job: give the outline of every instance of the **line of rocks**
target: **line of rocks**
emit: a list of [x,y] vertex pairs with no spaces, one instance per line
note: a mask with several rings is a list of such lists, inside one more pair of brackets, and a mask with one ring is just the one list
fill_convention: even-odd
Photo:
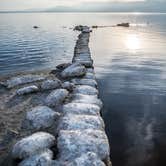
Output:
[[[49,90],[53,89],[45,99],[45,105],[35,107],[27,113],[24,121],[23,122],[23,128],[31,131],[31,135],[24,138],[17,142],[13,147],[12,152],[12,156],[14,160],[19,159],[18,166],[97,166],[111,166],[109,145],[107,137],[105,133],[105,128],[103,120],[100,115],[100,112],[102,108],[102,103],[98,96],[97,82],[96,81],[89,46],[90,31],[88,31],[86,27],[78,37],[78,39],[76,43],[74,55],[72,60],[72,64],[64,64],[58,65],[56,70],[52,73],[56,74],[59,79],[50,80],[42,78],[42,82],[39,87],[32,85],[17,90],[16,95],[22,95],[39,91]],[[16,86],[22,84],[18,80],[13,83]],[[12,87],[10,81],[8,81],[8,88]],[[38,80],[40,78],[33,78],[31,82]]]

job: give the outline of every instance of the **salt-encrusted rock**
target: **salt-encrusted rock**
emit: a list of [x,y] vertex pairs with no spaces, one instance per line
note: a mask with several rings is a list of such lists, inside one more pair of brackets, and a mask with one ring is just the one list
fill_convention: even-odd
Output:
[[55,106],[62,103],[68,96],[69,92],[65,89],[59,89],[52,91],[47,97],[45,103],[47,104],[45,105],[51,106]]
[[71,91],[75,88],[75,84],[72,83],[68,81],[67,81],[62,84],[62,88],[66,89],[70,91]]
[[85,79],[94,79],[95,81],[96,78],[94,74],[95,73],[89,73],[89,72],[85,74],[86,75],[82,77]]
[[43,90],[49,90],[59,88],[61,85],[61,81],[59,79],[55,79],[53,80],[47,80],[43,82],[42,81],[41,88]]
[[72,82],[76,85],[88,85],[93,87],[97,87],[97,82],[95,80],[91,79],[72,79]]
[[68,114],[62,118],[59,123],[58,130],[80,130],[89,129],[104,130],[104,123],[101,117],[100,116],[88,115],[80,115],[72,114]]
[[93,115],[99,115],[100,113],[100,109],[97,105],[91,104],[80,103],[76,103],[72,102],[72,103],[65,104],[63,107],[63,113],[67,114],[69,113],[74,114],[78,114]]
[[12,157],[16,159],[23,159],[31,156],[44,150],[44,149],[48,149],[54,145],[55,143],[55,137],[48,133],[44,132],[38,132],[36,133],[35,133],[30,136],[24,138],[17,142],[14,146],[12,152]]
[[79,63],[74,63],[62,71],[61,75],[63,78],[74,77],[81,76],[85,75],[86,71],[86,68],[82,65]]
[[24,84],[33,82],[38,81],[44,80],[46,78],[44,76],[38,75],[34,75],[28,74],[30,75],[26,75],[15,77],[13,77],[6,81],[5,86],[6,84],[7,88],[12,88],[16,86]]
[[75,60],[74,58],[73,62],[78,62],[83,65],[87,67],[92,67],[93,65],[93,61],[91,60],[85,60],[79,59],[81,60],[77,59]]
[[72,102],[77,103],[82,103],[93,104],[98,105],[101,109],[103,105],[101,100],[95,95],[87,95],[79,94],[80,93],[76,94],[73,96],[73,98]]
[[109,155],[109,145],[108,140],[106,136],[104,131],[91,129],[87,129],[85,130],[62,130],[59,132],[58,143],[58,147],[59,151],[60,159],[71,161],[76,158],[81,156],[82,155],[87,153],[90,151],[96,153],[99,159],[102,160],[106,159]]
[[87,68],[87,73],[91,73],[94,74],[94,69],[92,68]]
[[33,107],[32,111],[26,113],[26,117],[24,122],[23,120],[23,128],[34,130],[47,129],[45,128],[51,127],[53,126],[60,116],[60,114],[54,111],[48,107],[46,106],[38,106],[34,108]]
[[36,85],[32,85],[30,86],[24,87],[17,90],[16,93],[18,95],[22,95],[32,93],[40,91],[39,90],[39,89]]
[[88,95],[98,95],[98,90],[96,88],[86,85],[77,85],[75,89],[74,90],[75,95],[77,93]]
[[57,64],[56,68],[62,70],[66,68],[72,64],[70,63],[63,63],[58,65]]
[[83,154],[79,157],[75,159],[73,159],[75,160],[67,165],[69,166],[105,166],[104,162],[101,161],[95,153],[91,152],[86,152],[88,153]]
[[38,153],[40,154],[36,154],[32,156],[31,156],[28,158],[22,161],[19,165],[20,166],[51,166],[52,163],[53,153],[51,150],[47,149],[44,150],[40,152]]

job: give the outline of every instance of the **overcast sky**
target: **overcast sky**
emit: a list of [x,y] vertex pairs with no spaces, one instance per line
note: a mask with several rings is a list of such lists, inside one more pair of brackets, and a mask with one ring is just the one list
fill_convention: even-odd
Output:
[[110,5],[115,5],[115,3],[122,4],[126,7],[128,5],[134,4],[136,3],[137,5],[146,3],[147,5],[149,2],[149,8],[151,7],[150,5],[152,2],[154,7],[154,4],[163,6],[161,5],[165,4],[166,6],[166,0],[0,0],[0,9],[1,11],[8,10],[19,10],[36,9],[42,9],[53,8],[57,6],[83,6],[83,4],[94,4],[94,6],[98,4],[102,5],[106,4],[112,6]]

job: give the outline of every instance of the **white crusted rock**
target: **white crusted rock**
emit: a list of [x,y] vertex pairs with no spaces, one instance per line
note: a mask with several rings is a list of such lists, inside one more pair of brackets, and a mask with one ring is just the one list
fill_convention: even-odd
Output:
[[53,153],[51,150],[47,149],[44,150],[40,152],[38,153],[40,154],[36,154],[32,156],[31,156],[28,158],[22,161],[19,165],[20,166],[51,166],[52,163]]
[[67,114],[69,113],[74,114],[78,114],[93,115],[99,115],[100,113],[100,109],[97,105],[91,104],[80,103],[76,103],[72,102],[72,103],[65,104],[63,107],[63,113]]
[[91,60],[80,60],[82,59],[78,60],[79,59],[72,61],[74,62],[78,62],[83,65],[87,67],[92,67],[93,65],[93,61]]
[[5,86],[6,84],[7,88],[12,88],[19,85],[30,83],[37,81],[41,81],[45,79],[45,77],[40,75],[34,75],[28,74],[30,75],[26,75],[15,77],[13,77],[6,81]]
[[97,82],[95,80],[91,79],[72,79],[72,82],[76,85],[86,85],[94,87],[97,87]]
[[85,74],[86,75],[82,77],[85,79],[91,79],[96,80],[95,74],[93,73],[88,72]]
[[74,77],[81,76],[85,75],[86,71],[86,68],[82,65],[79,63],[74,63],[62,71],[61,75],[63,78]]
[[86,153],[90,151],[96,153],[99,159],[102,160],[106,159],[109,155],[109,145],[107,137],[104,131],[91,129],[87,129],[85,130],[62,130],[59,132],[58,143],[58,147],[60,155],[60,159],[65,160],[72,161],[76,158],[81,156],[81,155]]
[[88,115],[80,115],[72,114],[68,114],[62,118],[59,123],[58,130],[80,130],[89,129],[104,130],[104,123],[101,117],[100,116]]
[[72,102],[76,103],[80,103],[93,104],[98,105],[101,109],[103,106],[102,101],[95,95],[86,95],[77,93],[77,94],[74,95],[73,98]]
[[47,80],[43,82],[42,81],[41,88],[43,90],[49,90],[59,88],[61,85],[61,81],[59,79],[55,79],[53,80]]
[[46,106],[38,106],[34,108],[33,107],[32,111],[26,113],[26,117],[24,122],[23,123],[23,127],[27,129],[36,130],[45,129],[49,127],[52,127],[56,122],[60,116],[60,114],[54,111],[48,107]]
[[36,85],[32,85],[30,86],[24,87],[17,90],[16,93],[18,95],[23,95],[32,93],[40,91],[39,90],[39,89]]
[[66,89],[59,89],[52,91],[47,97],[45,103],[47,104],[45,105],[51,106],[55,106],[62,103],[67,97],[69,93]]
[[15,144],[12,151],[12,157],[16,159],[23,159],[31,156],[42,151],[51,147],[55,144],[55,137],[48,133],[44,132],[38,132],[22,139]]
[[75,95],[77,93],[88,95],[98,95],[98,90],[96,88],[86,85],[77,85],[75,89],[74,90]]
[[70,91],[71,91],[75,88],[75,84],[72,83],[68,81],[67,81],[62,84],[62,88],[66,89]]

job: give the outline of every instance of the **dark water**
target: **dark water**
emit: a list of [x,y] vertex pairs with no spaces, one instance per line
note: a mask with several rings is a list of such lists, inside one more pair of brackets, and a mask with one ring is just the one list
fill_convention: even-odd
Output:
[[[71,27],[78,24],[97,25],[113,25],[122,22],[132,22],[131,28],[119,28],[115,27],[101,28],[94,31],[91,36],[91,49],[95,63],[95,68],[99,84],[101,98],[103,99],[104,105],[103,115],[106,125],[106,130],[109,137],[111,148],[111,157],[113,162],[113,166],[166,166],[166,97],[166,14],[125,14],[119,13],[115,14],[107,13],[86,13],[82,14],[66,13],[61,14],[53,13],[31,13],[27,14],[0,14],[0,75],[21,71],[25,71],[51,68],[61,62],[70,61],[73,55],[73,50],[75,43],[77,33],[72,31]],[[40,29],[32,29],[34,25],[40,26]]]

